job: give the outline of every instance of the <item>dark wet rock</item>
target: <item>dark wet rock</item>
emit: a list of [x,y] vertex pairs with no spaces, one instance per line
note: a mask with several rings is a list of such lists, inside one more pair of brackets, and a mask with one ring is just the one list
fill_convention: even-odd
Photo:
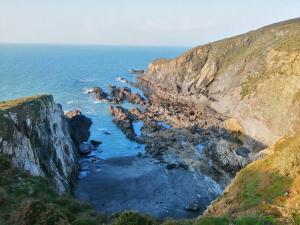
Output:
[[129,73],[136,74],[144,74],[145,71],[143,70],[131,69],[130,68]]
[[109,85],[110,93],[111,99],[110,97],[110,102],[115,103],[121,103],[125,100],[127,100],[129,102],[137,104],[142,104],[146,101],[145,100],[140,94],[136,93],[132,93],[131,89],[127,87],[117,87],[113,85]]
[[92,146],[91,144],[86,142],[82,142],[79,146],[79,150],[80,154],[85,155],[89,154],[92,150]]
[[189,205],[185,207],[185,210],[194,212],[198,212],[200,209],[199,204],[195,203],[193,203],[189,204]]
[[90,131],[89,130],[92,124],[92,123],[91,119],[90,119],[85,116],[78,110],[74,110],[66,113],[66,118],[67,116],[70,125],[71,131],[71,136],[76,146],[79,147],[80,143],[85,142],[89,139],[90,133]]
[[98,87],[95,87],[91,88],[88,92],[88,94],[93,94],[97,100],[107,100],[108,96],[109,95],[105,92],[104,91],[102,88]]
[[91,140],[90,143],[91,143],[93,147],[97,148],[101,143],[102,145],[102,142],[100,141],[95,140]]
[[184,169],[188,169],[189,167],[186,163],[180,162],[178,165],[178,167]]
[[175,169],[177,166],[176,164],[172,163],[171,164],[167,164],[166,167],[166,169],[171,170],[171,169]]
[[119,106],[115,107],[111,106],[109,108],[110,113],[114,116],[113,122],[117,125],[128,138],[132,140],[135,140],[136,136],[133,126],[133,117],[129,112],[128,110],[123,108]]

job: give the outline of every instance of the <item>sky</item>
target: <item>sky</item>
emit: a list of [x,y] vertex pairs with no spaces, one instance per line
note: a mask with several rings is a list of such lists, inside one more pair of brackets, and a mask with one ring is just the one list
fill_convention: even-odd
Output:
[[53,0],[0,0],[0,43],[37,43],[60,44],[90,44],[113,45],[170,46],[193,46],[236,35],[276,22],[293,18],[300,17],[300,0],[180,0]]

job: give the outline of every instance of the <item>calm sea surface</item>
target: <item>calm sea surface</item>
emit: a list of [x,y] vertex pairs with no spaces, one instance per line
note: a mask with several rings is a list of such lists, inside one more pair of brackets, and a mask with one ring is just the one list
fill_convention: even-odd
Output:
[[[108,111],[109,103],[104,103],[96,102],[94,98],[88,96],[85,92],[89,87],[99,86],[106,89],[109,84],[121,86],[125,85],[116,79],[119,77],[123,77],[130,81],[134,81],[135,75],[128,74],[128,69],[146,69],[148,63],[157,58],[169,58],[174,57],[184,52],[188,48],[158,47],[120,47],[98,46],[69,46],[35,45],[0,45],[0,100],[14,99],[15,98],[40,94],[52,94],[56,102],[62,104],[64,111],[75,109],[79,109],[94,121],[91,130],[91,139],[101,140],[103,143],[100,148],[95,154],[104,159],[119,156],[126,156],[135,154],[143,149],[143,146],[127,139],[123,134],[112,122],[112,118]],[[133,107],[126,102],[123,106],[128,107]],[[112,134],[110,135],[105,134],[106,131]]]

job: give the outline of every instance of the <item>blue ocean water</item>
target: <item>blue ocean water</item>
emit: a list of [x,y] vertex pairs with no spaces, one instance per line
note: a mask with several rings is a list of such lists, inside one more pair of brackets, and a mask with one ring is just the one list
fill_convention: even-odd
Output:
[[[122,47],[100,46],[26,45],[6,45],[2,44],[0,47],[0,100],[14,99],[15,98],[40,94],[52,94],[56,102],[62,104],[64,111],[78,109],[92,119],[93,123],[91,130],[91,139],[99,140],[103,142],[96,154],[104,159],[112,157],[132,155],[142,150],[143,146],[127,139],[124,135],[112,122],[112,117],[108,111],[109,104],[104,102],[100,103],[85,93],[88,88],[98,86],[106,89],[109,84],[123,86],[124,84],[117,80],[118,77],[123,77],[130,81],[134,81],[135,75],[129,74],[128,70],[132,68],[137,69],[146,69],[147,65],[153,60],[159,58],[168,58],[175,57],[183,52],[188,48],[180,47]],[[111,135],[104,134],[105,131],[111,133]],[[126,107],[131,107],[131,104],[125,104]]]

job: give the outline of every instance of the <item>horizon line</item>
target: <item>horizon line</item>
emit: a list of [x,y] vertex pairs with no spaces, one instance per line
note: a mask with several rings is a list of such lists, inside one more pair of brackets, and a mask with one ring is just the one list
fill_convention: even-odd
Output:
[[43,42],[0,42],[0,45],[39,45],[58,46],[89,46],[116,47],[157,47],[176,48],[192,48],[196,46],[188,45],[160,45],[144,44],[140,45],[124,44],[111,44],[91,43],[67,43]]

